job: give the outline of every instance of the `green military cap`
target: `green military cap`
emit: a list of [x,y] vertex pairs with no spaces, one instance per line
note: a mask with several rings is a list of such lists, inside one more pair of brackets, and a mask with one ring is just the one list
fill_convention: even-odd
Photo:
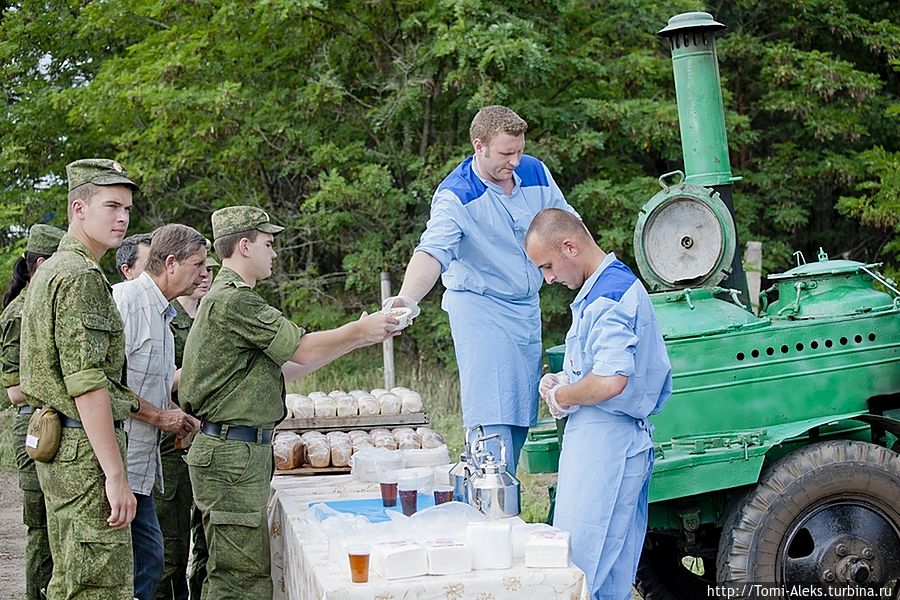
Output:
[[220,266],[220,263],[210,254],[208,254],[205,265],[207,268],[218,267]]
[[70,191],[86,183],[92,183],[96,185],[126,185],[137,191],[138,186],[129,178],[123,166],[117,162],[109,159],[92,158],[79,160],[70,163],[66,168],[68,180],[68,187]]
[[56,227],[44,224],[36,224],[31,227],[29,232],[25,250],[36,254],[51,255],[56,251],[60,241],[65,234],[64,231]]
[[271,223],[268,214],[260,208],[251,206],[234,206],[220,209],[214,212],[211,217],[213,235],[214,239],[237,233],[254,230],[274,234],[281,232],[284,228]]

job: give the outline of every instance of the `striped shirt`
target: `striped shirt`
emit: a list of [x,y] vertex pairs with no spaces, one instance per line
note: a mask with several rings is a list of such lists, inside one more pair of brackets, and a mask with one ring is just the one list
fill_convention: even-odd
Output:
[[[161,410],[171,407],[171,391],[175,370],[174,337],[168,325],[176,313],[152,278],[145,271],[137,279],[113,285],[113,296],[124,324],[127,383],[129,388],[141,398]],[[127,467],[129,485],[134,493],[148,495],[152,493],[154,482],[163,490],[162,467],[159,450],[160,431],[151,425],[130,417],[126,422],[126,430],[128,434]]]

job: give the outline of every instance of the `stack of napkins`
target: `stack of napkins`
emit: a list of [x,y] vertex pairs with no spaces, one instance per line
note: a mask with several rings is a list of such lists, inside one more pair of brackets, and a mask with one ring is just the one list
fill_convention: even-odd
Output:
[[371,553],[371,568],[386,579],[395,579],[415,577],[427,574],[429,569],[428,564],[428,555],[424,547],[408,540],[384,542],[373,545]]
[[531,533],[526,543],[525,562],[527,567],[546,568],[563,568],[568,567],[570,558],[570,533],[566,531],[554,530]]
[[472,567],[471,557],[465,545],[450,539],[438,539],[424,542],[428,557],[428,573],[432,575],[445,575],[465,573],[471,571]]
[[484,569],[506,569],[512,566],[512,542],[511,529],[509,523],[494,521],[468,523],[467,529],[467,539],[466,546],[472,558],[472,567],[477,570]]

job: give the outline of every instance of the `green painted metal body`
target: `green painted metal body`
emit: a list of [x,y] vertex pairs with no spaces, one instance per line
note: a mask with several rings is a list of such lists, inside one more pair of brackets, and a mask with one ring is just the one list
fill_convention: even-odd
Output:
[[[817,438],[871,436],[869,424],[859,420],[870,413],[870,398],[900,394],[900,297],[877,290],[865,264],[827,260],[770,277],[777,282],[769,291],[769,316],[756,317],[731,302],[717,298],[714,288],[663,292],[651,295],[673,368],[673,394],[661,412],[651,418],[657,452],[651,484],[650,528],[667,528],[680,507],[710,502],[709,493],[721,500],[726,491],[757,483],[765,460],[778,454],[785,445],[808,443],[812,431]],[[562,368],[563,346],[548,350],[551,370]],[[795,305],[797,282],[804,283],[798,310],[782,310]],[[701,510],[702,522],[714,522],[717,514]]]
[[733,181],[729,160],[723,102],[715,44],[715,33],[725,26],[716,22],[706,13],[684,13],[672,18],[660,34],[669,40],[671,49],[686,179],[686,183],[707,186],[726,185]]

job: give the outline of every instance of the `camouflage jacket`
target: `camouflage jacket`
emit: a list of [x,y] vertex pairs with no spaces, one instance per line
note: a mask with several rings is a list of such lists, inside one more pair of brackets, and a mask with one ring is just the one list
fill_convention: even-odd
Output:
[[288,361],[298,346],[304,330],[285,318],[279,310],[269,305],[233,270],[223,267],[217,275],[209,292],[202,300],[185,345],[179,396],[182,408],[201,419],[226,424],[270,428],[283,419],[286,413],[284,403],[285,389],[281,366]]
[[73,398],[104,387],[109,390],[113,420],[123,420],[140,407],[140,400],[124,383],[124,345],[123,324],[111,294],[111,288],[101,268],[85,246],[75,238],[67,234],[60,243],[58,251],[42,265],[31,281],[24,305],[21,328],[21,357],[20,376],[22,390],[30,403],[36,406],[47,405],[72,418],[80,418]]
[[0,366],[2,366],[2,381],[3,389],[19,385],[20,381],[19,369],[20,357],[20,344],[21,316],[27,287],[5,308],[0,316]]
[[193,319],[186,311],[180,302],[173,300],[170,304],[175,309],[176,313],[170,323],[170,328],[173,333],[175,344],[175,363],[176,369],[183,366],[184,349],[188,335],[193,323]]

